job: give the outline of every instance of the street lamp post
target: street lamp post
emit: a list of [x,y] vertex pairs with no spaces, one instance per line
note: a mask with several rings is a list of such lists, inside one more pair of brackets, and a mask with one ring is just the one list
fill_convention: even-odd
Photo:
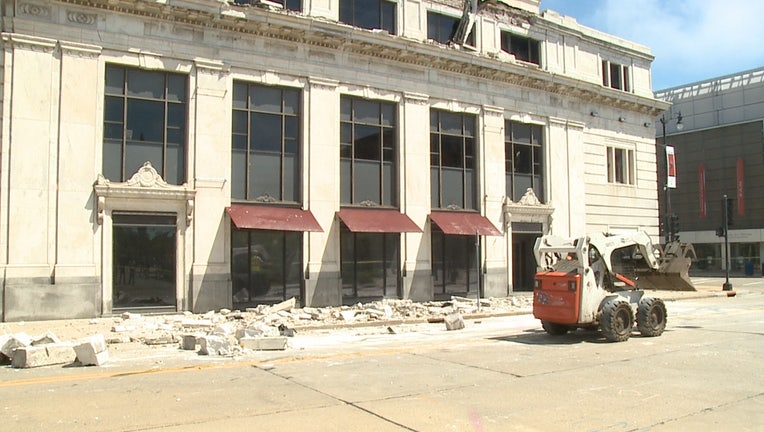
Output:
[[674,238],[674,233],[672,233],[672,215],[670,189],[675,188],[677,185],[670,183],[670,175],[672,167],[674,163],[673,146],[670,151],[667,145],[667,139],[666,124],[675,117],[676,119],[676,129],[680,131],[683,129],[682,116],[681,112],[678,112],[676,117],[670,116],[667,120],[665,113],[661,117],[663,144],[666,158],[666,173],[664,185],[665,185],[666,203],[666,210],[664,226],[665,234],[665,244],[668,245]]

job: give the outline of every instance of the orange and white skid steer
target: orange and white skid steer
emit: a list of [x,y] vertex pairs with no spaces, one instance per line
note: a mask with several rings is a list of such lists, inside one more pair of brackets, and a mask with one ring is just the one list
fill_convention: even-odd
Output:
[[[690,259],[684,256],[680,258],[665,256],[660,249],[654,247],[649,236],[644,231],[625,234],[598,233],[578,238],[562,238],[550,235],[543,236],[536,240],[534,252],[539,270],[535,276],[533,315],[540,320],[545,331],[551,335],[562,335],[577,328],[599,329],[608,341],[624,341],[629,338],[635,324],[642,336],[660,336],[666,327],[667,314],[665,305],[662,299],[646,296],[639,279],[650,280],[648,289],[694,290],[688,275]],[[692,246],[674,246],[671,250],[690,250]]]

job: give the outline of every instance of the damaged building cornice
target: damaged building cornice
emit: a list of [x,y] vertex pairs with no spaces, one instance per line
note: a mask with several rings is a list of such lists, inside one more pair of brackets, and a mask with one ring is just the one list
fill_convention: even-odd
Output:
[[[332,21],[291,12],[269,10],[257,7],[232,5],[220,0],[151,1],[131,0],[60,0],[59,3],[100,9],[106,11],[129,14],[160,20],[197,26],[202,28],[230,32],[286,41],[414,66],[474,77],[576,98],[586,102],[606,105],[655,117],[671,105],[663,101],[636,95],[544,71],[535,65],[502,61],[487,55],[394,35],[383,31],[363,29]],[[552,23],[528,12],[517,10],[497,2],[486,2],[481,6],[492,13],[501,12],[548,25]]]

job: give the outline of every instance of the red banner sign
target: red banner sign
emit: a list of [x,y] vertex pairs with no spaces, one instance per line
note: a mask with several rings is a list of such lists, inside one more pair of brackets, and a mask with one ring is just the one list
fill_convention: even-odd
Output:
[[744,195],[744,160],[741,158],[737,158],[737,181],[736,185],[737,193],[737,209],[740,216],[745,216]]
[[698,167],[699,194],[699,211],[701,219],[707,217],[706,187],[706,174],[704,164],[700,163]]
[[667,168],[667,188],[676,188],[676,163],[674,151],[674,146],[666,146]]

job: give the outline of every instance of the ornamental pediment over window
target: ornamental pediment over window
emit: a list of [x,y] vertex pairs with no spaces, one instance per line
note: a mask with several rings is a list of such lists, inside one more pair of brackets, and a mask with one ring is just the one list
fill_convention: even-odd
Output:
[[127,199],[138,200],[147,200],[168,202],[176,202],[185,201],[186,215],[188,223],[192,218],[194,205],[195,191],[186,184],[180,185],[172,185],[167,183],[151,164],[148,160],[126,182],[113,182],[99,174],[94,186],[98,207],[98,223],[102,222],[107,200]]
[[505,212],[507,216],[514,215],[533,215],[548,216],[552,214],[554,210],[553,206],[541,202],[535,194],[532,188],[528,188],[523,196],[516,203],[508,199],[505,204]]

